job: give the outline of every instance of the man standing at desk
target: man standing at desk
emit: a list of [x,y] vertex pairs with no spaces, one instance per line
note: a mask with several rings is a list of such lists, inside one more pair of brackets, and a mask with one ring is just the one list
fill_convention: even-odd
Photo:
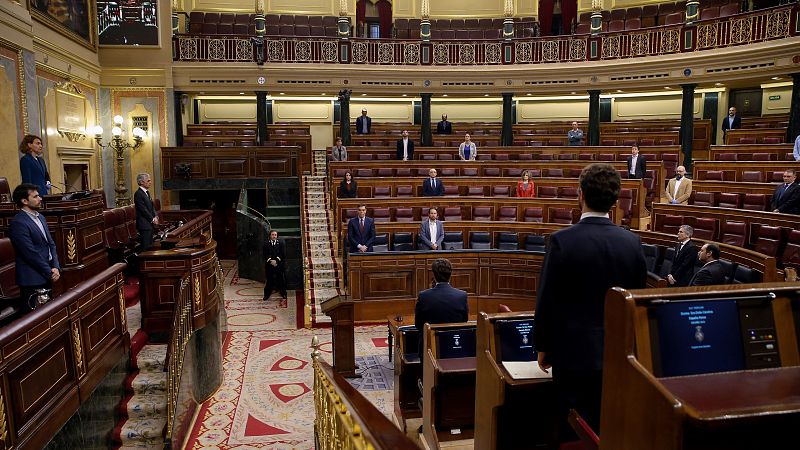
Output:
[[619,174],[612,165],[597,163],[585,167],[580,177],[579,201],[582,209],[580,222],[551,235],[540,278],[534,329],[534,341],[538,354],[538,364],[544,371],[551,368],[558,397],[559,432],[561,441],[572,439],[570,428],[566,421],[569,409],[576,409],[594,430],[599,431],[604,337],[604,299],[609,288],[617,286],[629,289],[645,288],[647,272],[639,236],[616,225],[609,219],[608,212],[614,205],[619,195],[621,183]]
[[358,205],[357,216],[349,220],[347,228],[348,228],[347,239],[349,243],[350,253],[361,253],[373,251],[373,244],[375,237],[375,229],[374,220],[366,216],[366,205]]
[[361,112],[361,116],[356,119],[356,134],[371,134],[371,118],[367,114],[367,109],[363,108]]
[[420,240],[420,250],[441,250],[442,243],[444,238],[443,222],[437,220],[438,218],[438,212],[435,207],[431,207],[429,210],[428,218],[422,221],[421,227],[418,235]]
[[435,168],[431,168],[429,171],[429,178],[423,181],[422,192],[422,196],[428,197],[429,196],[444,196],[444,186],[442,182],[437,178],[437,172]]
[[730,129],[740,129],[742,125],[741,124],[741,117],[737,113],[737,109],[734,105],[729,108],[729,112],[728,116],[723,119],[721,127],[724,134]]
[[42,199],[35,184],[23,183],[15,188],[12,195],[14,203],[22,210],[16,214],[9,226],[9,237],[15,251],[16,282],[19,287],[23,311],[30,311],[36,307],[36,302],[29,299],[35,294],[37,289],[52,289],[52,283],[57,281],[60,277],[60,267],[56,247],[45,218],[37,211],[41,208]]
[[441,258],[435,260],[432,264],[432,269],[435,285],[431,288],[420,292],[415,306],[415,325],[420,334],[419,351],[420,357],[424,354],[423,341],[424,327],[425,323],[434,324],[460,322],[466,322],[468,318],[467,292],[452,287],[449,282],[452,272],[452,266],[449,260]]
[[269,299],[273,291],[278,291],[283,299],[287,298],[285,275],[285,252],[283,243],[278,238],[278,231],[272,230],[268,241],[263,244],[263,255],[265,262],[265,283],[263,299],[265,301]]
[[159,223],[150,192],[149,191],[152,187],[152,180],[149,174],[145,173],[141,173],[137,175],[137,183],[139,187],[134,195],[134,199],[136,215],[136,227],[140,237],[141,251],[144,251],[152,247],[154,227]]
[[446,135],[452,134],[452,124],[447,119],[447,114],[442,114],[442,120],[437,123],[437,134],[448,134]]
[[412,160],[414,151],[414,145],[413,141],[409,139],[409,134],[407,130],[403,130],[401,139],[398,140],[396,144],[396,159],[404,161]]

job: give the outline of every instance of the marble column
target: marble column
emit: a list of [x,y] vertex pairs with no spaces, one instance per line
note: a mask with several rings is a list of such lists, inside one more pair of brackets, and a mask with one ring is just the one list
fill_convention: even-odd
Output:
[[589,117],[588,130],[587,145],[592,146],[598,146],[600,143],[600,104],[599,100],[600,94],[600,90],[588,90],[589,96]]
[[513,143],[513,93],[502,93],[503,103],[503,115],[501,141],[501,145],[506,146],[511,146]]
[[433,146],[431,124],[431,100],[432,94],[428,93],[422,93],[421,96],[422,101],[421,114],[421,146],[428,146],[426,147]]
[[682,90],[681,125],[680,130],[681,149],[684,156],[684,160],[683,165],[685,166],[687,174],[691,174],[693,135],[694,107],[694,95],[697,84],[681,84]]
[[787,142],[793,143],[800,134],[800,73],[791,74],[793,81],[791,102],[790,106]]
[[174,91],[174,116],[175,138],[175,145],[179,147],[183,145],[183,113],[185,107],[182,102],[182,98],[185,93],[178,91]]
[[256,91],[257,111],[257,129],[258,145],[262,145],[269,139],[267,124],[268,124],[267,111],[267,91]]

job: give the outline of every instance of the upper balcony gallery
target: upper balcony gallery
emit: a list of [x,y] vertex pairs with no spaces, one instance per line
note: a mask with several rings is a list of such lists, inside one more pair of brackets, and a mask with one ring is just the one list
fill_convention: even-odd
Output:
[[[396,19],[391,26],[390,38],[354,37],[349,17],[214,13],[191,12],[179,28],[178,12],[173,12],[173,51],[175,61],[286,63],[327,63],[371,65],[440,66],[510,65],[598,61],[699,52],[790,38],[800,35],[800,3],[794,2],[760,10],[740,12],[739,1],[715,0],[704,4],[700,10],[696,2],[667,3],[619,10],[581,13],[565,27],[570,34],[540,37],[540,24],[533,18],[477,19]],[[359,26],[357,35],[379,35]]]

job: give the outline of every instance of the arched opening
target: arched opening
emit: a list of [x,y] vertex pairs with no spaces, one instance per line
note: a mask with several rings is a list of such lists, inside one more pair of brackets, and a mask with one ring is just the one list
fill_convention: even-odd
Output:
[[392,26],[392,5],[390,1],[386,0],[358,0],[356,6],[356,28],[355,35],[360,37],[377,38],[390,38]]

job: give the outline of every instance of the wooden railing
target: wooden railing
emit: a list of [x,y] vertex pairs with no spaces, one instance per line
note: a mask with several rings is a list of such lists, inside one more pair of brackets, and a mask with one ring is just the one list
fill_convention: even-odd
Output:
[[349,449],[354,450],[417,450],[418,448],[409,438],[339,374],[335,373],[332,367],[326,362],[320,359],[319,342],[316,336],[312,340],[313,353],[315,418],[314,425],[316,448],[323,450]]
[[236,62],[313,63],[456,66],[539,64],[623,59],[710,50],[787,38],[798,34],[796,27],[792,27],[792,17],[797,14],[798,5],[785,6],[697,22],[691,25],[682,24],[595,35],[577,35],[526,39],[502,40],[440,40],[428,42],[417,40],[390,40],[353,38],[346,40],[317,37],[266,37],[261,44],[256,36],[210,35],[196,35],[180,34],[173,36],[174,56],[175,61]]
[[184,362],[184,358],[187,344],[193,332],[191,294],[192,288],[190,284],[191,277],[187,275],[181,279],[179,294],[176,299],[172,327],[168,344],[167,367],[167,416],[166,441],[172,440],[174,420],[175,420]]

